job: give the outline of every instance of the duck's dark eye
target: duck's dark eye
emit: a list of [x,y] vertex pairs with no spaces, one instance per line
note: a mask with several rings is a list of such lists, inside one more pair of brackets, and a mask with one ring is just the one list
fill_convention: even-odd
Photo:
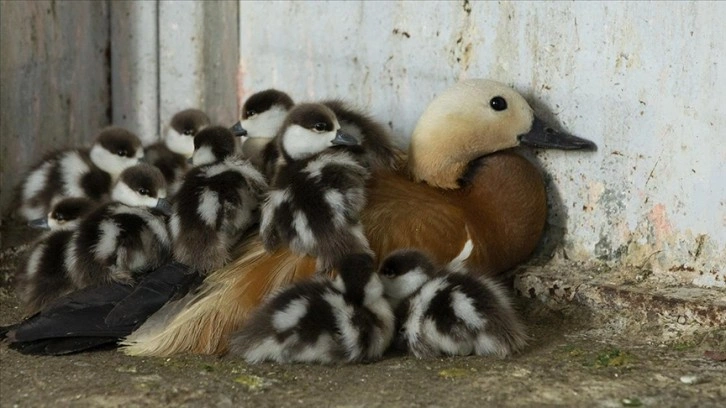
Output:
[[496,111],[502,111],[507,109],[507,104],[506,100],[502,97],[500,96],[496,96],[490,100],[490,107]]
[[318,132],[323,132],[327,130],[327,126],[325,123],[321,122],[317,123],[313,126],[313,128],[314,130]]
[[255,109],[250,109],[245,112],[245,114],[247,118],[257,115],[257,111],[253,110]]
[[193,129],[185,129],[183,132],[183,134],[188,136],[193,134],[194,133]]
[[128,154],[127,150],[123,149],[119,149],[117,152],[117,155],[121,157],[127,157],[128,155]]
[[145,188],[139,188],[138,191],[138,193],[142,195],[147,196],[149,195],[149,190]]

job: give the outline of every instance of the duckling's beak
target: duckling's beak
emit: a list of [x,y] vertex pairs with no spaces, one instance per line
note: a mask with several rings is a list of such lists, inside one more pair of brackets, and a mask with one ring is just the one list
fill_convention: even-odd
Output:
[[335,138],[330,142],[334,145],[341,145],[350,146],[359,145],[360,141],[354,137],[346,133],[339,129],[336,133]]
[[35,229],[40,229],[49,230],[50,228],[47,217],[36,219],[28,222],[28,226]]
[[193,157],[189,157],[187,160],[187,164],[192,165],[193,165]]
[[521,144],[537,148],[552,148],[566,150],[596,150],[597,146],[592,142],[588,140],[562,132],[557,131],[535,116],[532,126],[529,132],[523,134],[518,137]]
[[158,200],[155,208],[159,210],[163,213],[168,216],[171,215],[172,211],[172,206],[170,202],[167,199],[163,198],[159,198]]
[[239,121],[233,125],[230,129],[234,135],[239,137],[246,136],[247,136],[247,130],[242,127],[241,122],[242,121]]

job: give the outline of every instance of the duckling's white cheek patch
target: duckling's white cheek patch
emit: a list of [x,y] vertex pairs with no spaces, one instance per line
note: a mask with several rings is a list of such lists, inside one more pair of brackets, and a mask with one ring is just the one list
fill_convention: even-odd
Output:
[[217,160],[214,154],[209,146],[203,146],[193,152],[192,161],[193,166],[201,166],[213,163]]
[[247,119],[243,120],[240,124],[247,132],[247,137],[252,138],[270,138],[274,137],[282,124],[287,114],[287,110],[278,106],[274,106],[266,111]]
[[59,159],[59,168],[64,188],[64,194],[68,196],[86,196],[80,185],[80,180],[82,176],[90,170],[90,168],[82,158],[78,152],[73,151],[65,154]]
[[321,152],[332,145],[330,142],[334,136],[334,132],[328,132],[332,134],[332,138],[328,133],[319,134],[297,125],[291,125],[285,132],[283,136],[283,149],[294,159],[301,159]]
[[194,137],[191,135],[185,135],[178,132],[174,129],[170,128],[167,133],[165,140],[166,146],[173,152],[182,155],[187,159],[191,157],[194,152]]
[[132,158],[122,157],[105,149],[99,145],[94,145],[90,152],[90,156],[93,163],[102,170],[110,174],[115,179],[121,172],[127,168],[138,164],[138,160],[136,157]]

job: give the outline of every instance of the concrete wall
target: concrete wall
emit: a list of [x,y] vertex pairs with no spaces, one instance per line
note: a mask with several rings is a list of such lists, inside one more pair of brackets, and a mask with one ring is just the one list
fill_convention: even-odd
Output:
[[110,92],[108,6],[107,2],[1,1],[0,9],[0,208],[6,213],[14,193],[14,188],[30,165],[39,160],[45,152],[55,149],[86,144],[93,140],[97,131],[110,122]]
[[[153,141],[175,111],[194,105],[207,110],[217,123],[232,123],[240,103],[254,91],[273,86],[289,91],[297,101],[339,96],[356,102],[392,128],[402,147],[428,100],[461,77],[487,77],[511,84],[528,97],[537,111],[573,133],[594,140],[599,146],[597,153],[536,152],[548,176],[552,201],[550,238],[563,238],[557,259],[634,266],[632,273],[652,273],[664,283],[690,283],[707,286],[724,286],[726,255],[726,148],[724,141],[726,80],[723,57],[726,53],[725,4],[720,2],[666,2],[662,3],[594,2],[180,2],[112,2],[113,121],[128,125]],[[105,3],[2,3],[2,171],[4,203],[8,184],[16,168],[56,138],[67,141],[106,120],[107,72],[99,54],[107,40],[102,22],[109,11]],[[96,92],[68,99],[68,94],[81,93],[79,78],[99,84]],[[84,8],[63,26],[51,22],[71,7]],[[43,64],[50,57],[68,66],[59,71]],[[73,41],[58,41],[73,33]],[[61,119],[47,120],[49,112]]]
[[726,88],[726,24],[726,4],[718,2],[633,3],[629,2],[306,2],[240,3],[240,101],[254,91],[273,86],[287,90],[298,100],[340,96],[356,101],[389,124],[404,146],[420,112],[433,95],[460,78],[487,77],[510,84],[527,96],[538,110],[570,132],[591,139],[600,146],[596,153],[537,152],[537,156],[550,176],[553,204],[551,232],[564,232],[564,244],[557,256],[570,260],[636,266],[637,273],[652,273],[664,282],[724,286],[726,267],[726,112],[723,105]]

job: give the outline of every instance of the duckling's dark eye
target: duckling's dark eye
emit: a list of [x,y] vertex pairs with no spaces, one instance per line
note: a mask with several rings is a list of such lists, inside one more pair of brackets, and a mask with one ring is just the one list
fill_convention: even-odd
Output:
[[145,188],[139,188],[138,191],[138,193],[142,195],[147,196],[149,195],[149,190]]
[[121,157],[127,157],[128,155],[128,154],[127,150],[123,149],[121,149],[117,151],[117,155]]
[[59,221],[63,221],[65,220],[65,216],[63,214],[59,213],[54,213],[53,215],[52,213],[52,218],[54,218]]
[[380,274],[386,277],[390,277],[394,276],[393,270],[392,270],[389,268],[385,268],[380,271]]
[[245,114],[247,118],[257,115],[257,112],[255,110],[251,109],[249,110],[247,110]]
[[194,133],[193,129],[185,129],[183,132],[183,134],[188,136],[193,134]]
[[500,96],[496,96],[490,100],[490,107],[496,111],[502,111],[506,109],[507,109],[507,104],[506,100],[502,97]]
[[314,124],[313,129],[317,132],[323,132],[327,130],[327,126],[325,123],[321,122]]

